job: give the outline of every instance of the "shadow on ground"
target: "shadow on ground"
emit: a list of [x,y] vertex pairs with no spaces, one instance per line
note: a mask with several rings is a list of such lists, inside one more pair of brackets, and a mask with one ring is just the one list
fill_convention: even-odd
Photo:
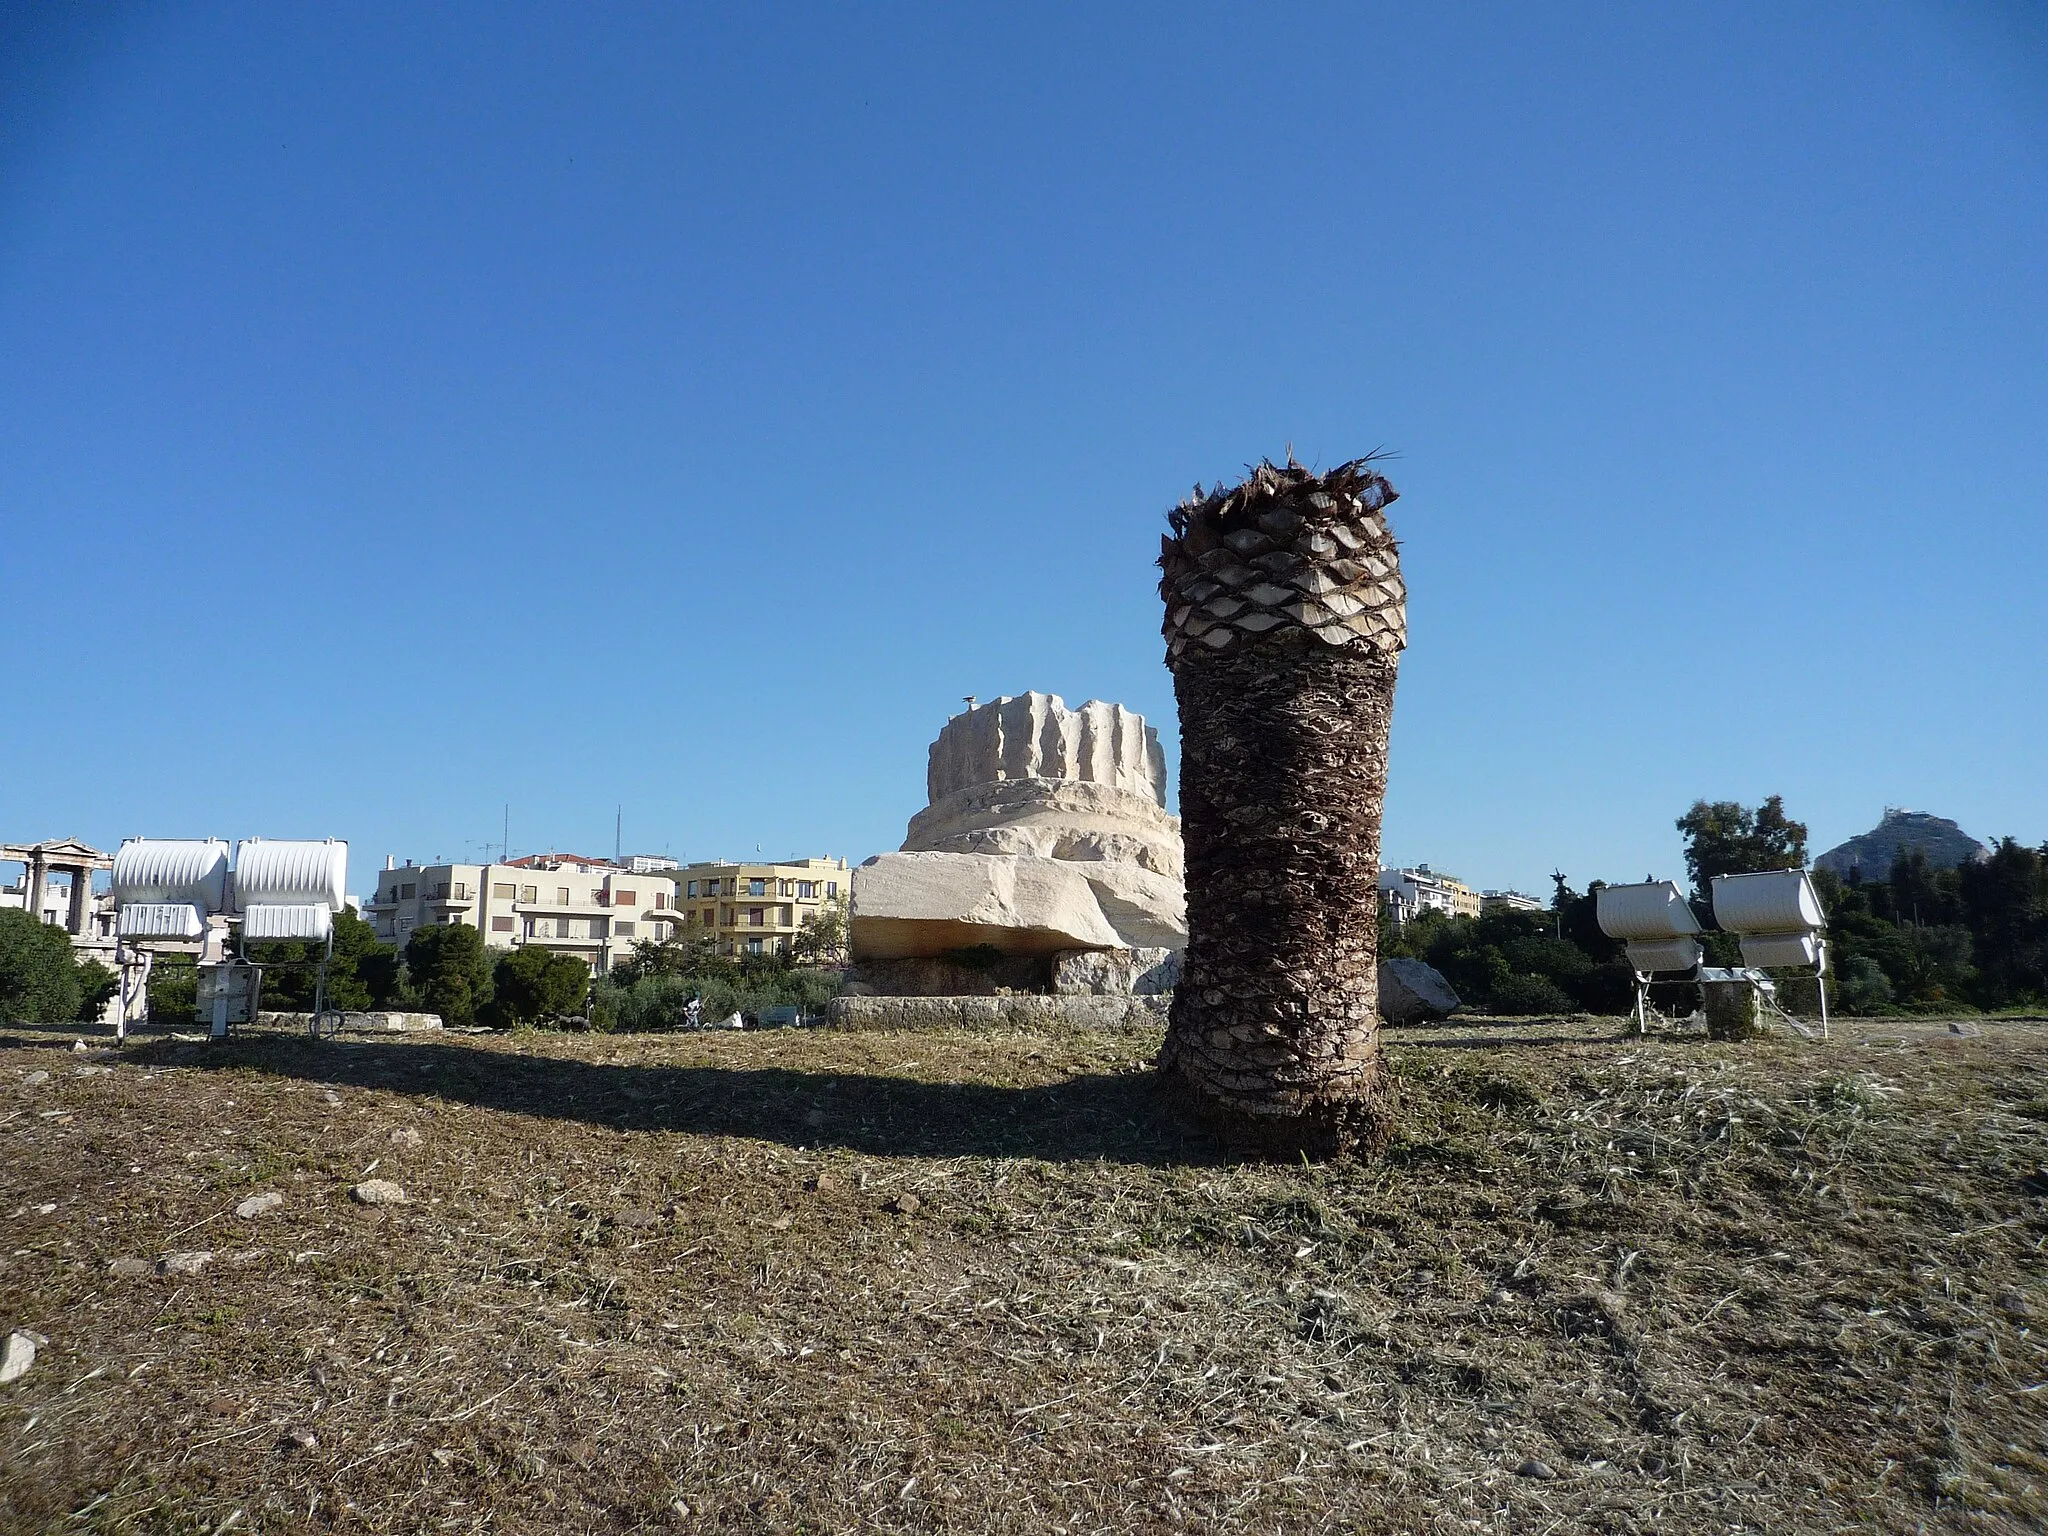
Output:
[[[932,1082],[906,1077],[774,1067],[598,1063],[447,1041],[319,1042],[278,1034],[243,1034],[210,1045],[156,1040],[130,1045],[124,1055],[135,1064],[206,1070],[250,1070],[311,1082],[429,1097],[510,1114],[580,1122],[613,1130],[742,1137],[810,1149],[833,1148],[887,1156],[1029,1158],[1060,1162],[1101,1160],[1155,1166],[1221,1162],[1220,1148],[1204,1130],[1168,1109],[1149,1070],[1084,1074],[1041,1086]],[[0,1036],[0,1049],[51,1049],[80,1036],[102,1046],[75,1025]]]

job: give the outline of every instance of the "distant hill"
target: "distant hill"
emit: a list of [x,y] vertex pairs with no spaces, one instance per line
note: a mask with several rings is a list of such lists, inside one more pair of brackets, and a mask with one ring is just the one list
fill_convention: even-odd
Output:
[[1816,868],[1829,870],[1847,879],[1854,868],[1866,882],[1886,879],[1894,860],[1916,848],[1924,853],[1931,868],[1946,869],[1986,857],[1989,849],[1962,831],[1956,822],[1927,813],[1887,807],[1877,827],[1821,854],[1814,862]]

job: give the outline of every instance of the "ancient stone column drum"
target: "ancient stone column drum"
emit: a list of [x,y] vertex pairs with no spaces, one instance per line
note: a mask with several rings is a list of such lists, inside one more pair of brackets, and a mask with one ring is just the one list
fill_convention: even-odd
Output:
[[1212,1122],[1235,1151],[1262,1156],[1328,1155],[1379,1142],[1387,1130],[1377,1039],[1377,872],[1389,729],[1399,655],[1406,642],[1405,589],[1384,509],[1398,494],[1366,459],[1318,475],[1298,465],[1261,464],[1241,485],[1201,493],[1171,512],[1161,555],[1164,632],[1182,722],[1181,812],[1186,871],[1188,942],[1160,1068],[1169,1088]]

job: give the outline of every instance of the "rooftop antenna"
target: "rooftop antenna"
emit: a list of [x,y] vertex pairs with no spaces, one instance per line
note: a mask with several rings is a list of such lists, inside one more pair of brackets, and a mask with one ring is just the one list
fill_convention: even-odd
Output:
[[622,802],[615,808],[615,845],[614,864],[620,863],[622,848]]
[[501,848],[501,862],[509,862],[509,803],[505,803]]
[[977,700],[977,696],[971,695],[967,695],[962,698],[969,712],[976,708]]

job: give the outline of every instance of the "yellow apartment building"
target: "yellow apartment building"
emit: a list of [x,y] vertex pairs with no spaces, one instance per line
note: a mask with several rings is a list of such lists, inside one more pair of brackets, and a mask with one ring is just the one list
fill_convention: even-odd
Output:
[[730,863],[721,861],[688,865],[665,876],[675,881],[676,934],[683,939],[713,938],[721,955],[788,953],[792,939],[830,906],[844,906],[851,892],[845,859],[808,858],[783,863]]

